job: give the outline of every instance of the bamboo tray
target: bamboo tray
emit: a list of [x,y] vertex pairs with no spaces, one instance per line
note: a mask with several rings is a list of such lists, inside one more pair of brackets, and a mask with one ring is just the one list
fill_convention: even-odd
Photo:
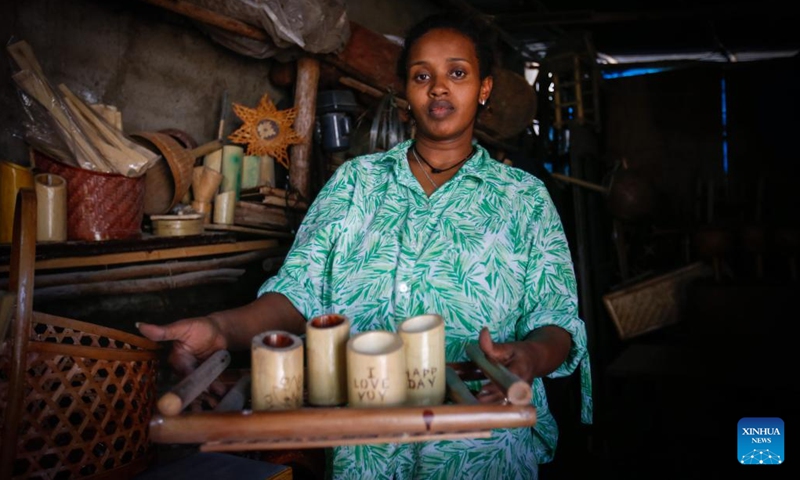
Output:
[[[495,367],[488,365],[482,371],[474,362],[448,363],[447,374],[447,399],[443,405],[416,407],[358,408],[304,406],[298,409],[274,411],[254,411],[247,409],[235,411],[219,411],[197,410],[199,398],[192,403],[193,410],[175,415],[155,414],[150,422],[150,438],[154,443],[184,444],[199,444],[200,451],[210,452],[300,449],[379,443],[404,443],[463,438],[486,438],[491,436],[491,430],[501,428],[530,428],[536,424],[536,409],[530,402],[530,386],[513,377],[504,378],[484,373]],[[510,401],[503,404],[480,404],[466,387],[464,380],[478,380],[487,378],[498,379],[504,386]],[[502,374],[508,370],[497,370]]]

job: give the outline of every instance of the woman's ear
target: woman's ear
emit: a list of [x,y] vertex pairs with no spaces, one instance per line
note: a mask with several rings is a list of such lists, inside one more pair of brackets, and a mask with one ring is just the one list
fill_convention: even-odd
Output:
[[483,99],[484,103],[489,100],[493,86],[493,76],[488,76],[481,80],[480,93],[480,99]]

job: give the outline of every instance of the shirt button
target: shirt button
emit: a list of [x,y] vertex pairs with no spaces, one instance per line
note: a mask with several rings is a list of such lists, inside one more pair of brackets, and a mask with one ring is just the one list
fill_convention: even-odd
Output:
[[399,282],[398,288],[399,292],[404,293],[408,293],[408,292],[410,289],[409,285],[405,282],[401,282],[400,284]]

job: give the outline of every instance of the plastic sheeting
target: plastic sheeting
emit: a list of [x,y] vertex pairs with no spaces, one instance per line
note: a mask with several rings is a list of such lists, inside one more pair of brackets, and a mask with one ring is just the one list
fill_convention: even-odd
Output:
[[213,40],[228,48],[241,54],[257,58],[265,58],[274,57],[282,61],[292,60],[300,56],[305,52],[314,54],[333,53],[344,47],[350,36],[349,22],[347,18],[344,0],[230,0],[222,2],[218,0],[188,0],[199,6],[264,29],[272,41],[265,42],[245,37],[205,24],[199,24],[200,28],[209,33]]

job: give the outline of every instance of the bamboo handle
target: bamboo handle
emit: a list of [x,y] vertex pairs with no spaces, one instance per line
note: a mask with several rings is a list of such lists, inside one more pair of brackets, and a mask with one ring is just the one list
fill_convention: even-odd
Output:
[[479,346],[477,342],[469,342],[466,347],[466,353],[470,358],[483,372],[488,378],[502,388],[506,393],[506,397],[511,404],[518,405],[523,405],[530,404],[532,397],[532,393],[531,386],[526,382],[508,370],[505,366],[491,362],[485,355]]
[[202,363],[197,369],[187,376],[168,392],[159,399],[157,405],[159,410],[162,414],[171,416],[179,414],[182,410],[206,389],[211,383],[215,379],[225,370],[231,361],[230,354],[227,350],[221,350],[216,352]]
[[190,150],[189,155],[193,158],[197,158],[213,152],[222,148],[223,144],[221,139],[216,139]]
[[455,402],[459,404],[478,404],[479,402],[471,392],[455,370],[451,366],[446,366],[446,386],[448,396]]
[[609,189],[600,185],[590,182],[565,175],[556,173],[550,173],[554,178],[571,183],[602,193],[607,194],[609,193]]

